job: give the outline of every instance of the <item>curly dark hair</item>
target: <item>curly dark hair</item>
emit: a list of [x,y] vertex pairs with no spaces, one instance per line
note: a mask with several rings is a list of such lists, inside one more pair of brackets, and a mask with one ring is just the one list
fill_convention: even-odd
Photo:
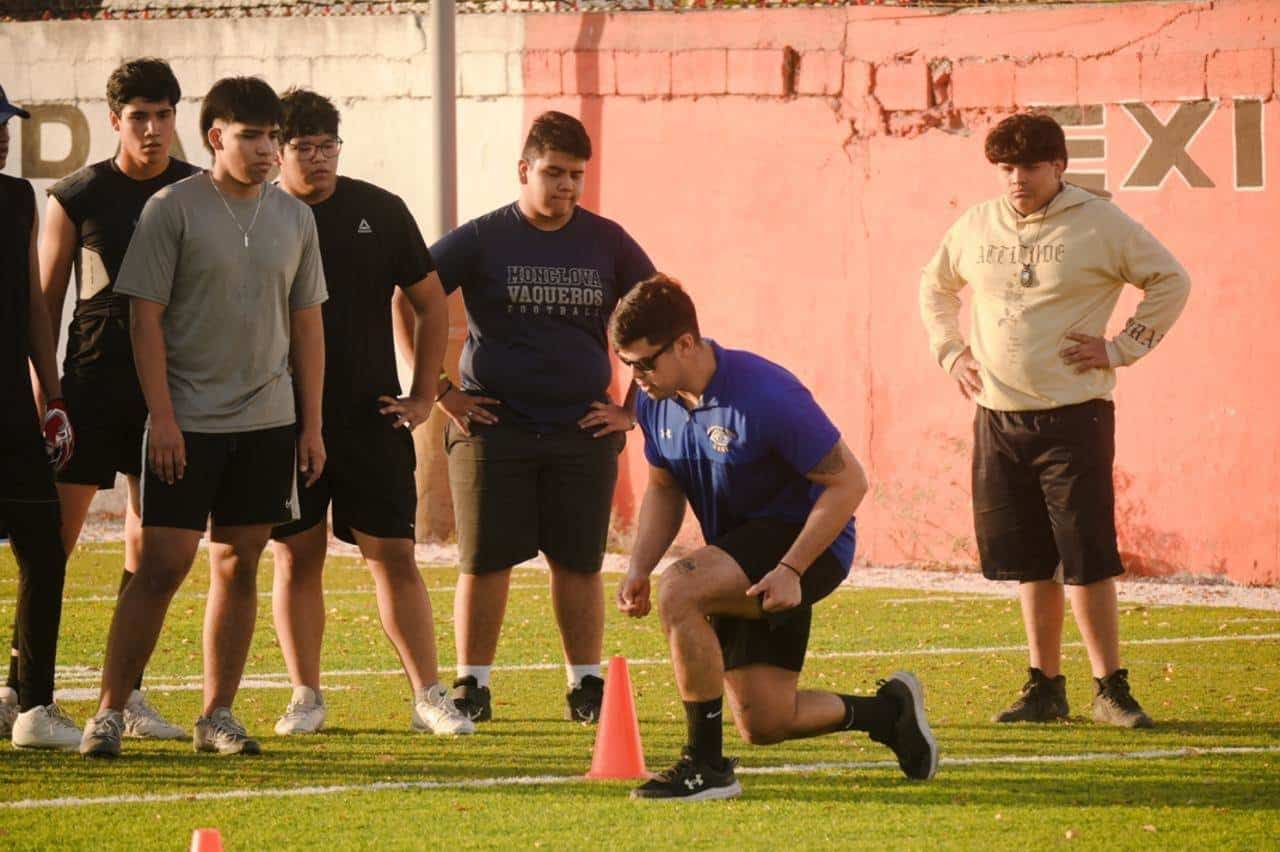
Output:
[[156,102],[167,101],[176,108],[181,98],[181,88],[168,62],[157,58],[140,58],[123,63],[114,70],[108,78],[106,96],[110,111],[117,116],[121,115],[129,102],[135,98]]
[[576,118],[560,111],[546,111],[535,119],[526,138],[522,154],[523,159],[530,162],[545,154],[549,150],[555,150],[588,161],[592,155],[591,140],[583,124]]
[[985,154],[988,161],[993,164],[1029,165],[1033,163],[1061,160],[1065,162],[1068,158],[1065,135],[1059,123],[1049,115],[1041,113],[1019,113],[1003,120],[988,133],[985,142]]
[[339,112],[329,99],[315,92],[294,87],[287,90],[281,97],[281,102],[283,115],[281,123],[281,139],[286,142],[299,137],[326,134],[337,136],[341,117]]
[[655,344],[673,341],[686,333],[692,334],[695,341],[701,339],[695,308],[690,297],[677,280],[663,273],[656,273],[632,288],[620,301],[610,320],[609,332],[613,347],[620,348],[642,340]]

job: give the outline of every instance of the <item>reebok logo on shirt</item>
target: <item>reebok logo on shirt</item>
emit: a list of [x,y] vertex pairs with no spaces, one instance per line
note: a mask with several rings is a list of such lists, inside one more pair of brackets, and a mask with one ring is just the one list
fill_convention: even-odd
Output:
[[358,226],[357,231],[358,234],[372,234],[373,230],[367,220],[362,218]]

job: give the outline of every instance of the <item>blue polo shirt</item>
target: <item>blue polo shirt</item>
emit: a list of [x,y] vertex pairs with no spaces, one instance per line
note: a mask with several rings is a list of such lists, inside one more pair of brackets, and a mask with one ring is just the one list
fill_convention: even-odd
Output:
[[430,249],[446,293],[462,289],[469,329],[459,362],[462,389],[501,400],[498,416],[504,423],[540,433],[573,428],[594,402],[606,400],[613,373],[606,338],[607,321],[619,299],[655,269],[645,253],[620,225],[578,206],[569,222],[556,231],[542,231],[527,221],[514,202],[471,221],[444,236]]
[[[840,433],[798,378],[782,367],[747,351],[727,350],[710,340],[718,366],[697,407],[689,411],[677,397],[656,401],[641,393],[636,416],[645,438],[645,457],[651,465],[670,471],[688,497],[708,543],[751,520],[766,518],[804,524],[823,488],[804,478],[840,440]],[[852,518],[829,549],[848,572],[855,549],[855,530]]]

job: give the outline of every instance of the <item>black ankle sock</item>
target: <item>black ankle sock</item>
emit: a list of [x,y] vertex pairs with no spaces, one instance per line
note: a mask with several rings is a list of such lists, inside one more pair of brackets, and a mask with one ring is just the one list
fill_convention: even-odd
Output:
[[[127,587],[134,576],[135,575],[127,570],[123,570],[122,575],[118,589],[117,597],[117,601]],[[141,690],[142,684],[142,675],[140,674],[134,685],[134,690]]]
[[19,687],[18,670],[19,652],[15,643],[11,648],[11,653],[6,684],[7,687],[17,691]]
[[685,701],[684,705],[686,714],[689,750],[697,759],[718,767],[723,760],[722,705],[722,696],[706,701]]
[[890,726],[897,720],[902,708],[895,698],[885,695],[866,697],[838,694],[845,705],[845,718],[839,730],[856,730],[868,732]]

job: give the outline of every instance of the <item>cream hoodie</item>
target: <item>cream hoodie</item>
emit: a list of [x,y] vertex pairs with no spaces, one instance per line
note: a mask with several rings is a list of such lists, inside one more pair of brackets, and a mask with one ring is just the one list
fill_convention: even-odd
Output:
[[[1022,218],[1004,196],[971,207],[947,233],[937,253],[923,270],[919,292],[921,313],[935,358],[948,374],[966,345],[959,326],[960,292],[967,284],[973,286],[971,348],[981,368],[982,390],[975,401],[991,410],[1040,410],[1109,397],[1116,381],[1114,367],[1132,364],[1157,345],[1177,319],[1187,301],[1190,285],[1187,273],[1163,245],[1110,201],[1066,183],[1062,191],[1042,210]],[[1078,374],[1059,354],[1073,343],[1066,336],[1074,331],[1101,337],[1126,281],[1144,290],[1145,296],[1122,333],[1105,344],[1113,367]],[[1030,262],[1034,273],[1033,287],[1019,283],[1024,263]]]

